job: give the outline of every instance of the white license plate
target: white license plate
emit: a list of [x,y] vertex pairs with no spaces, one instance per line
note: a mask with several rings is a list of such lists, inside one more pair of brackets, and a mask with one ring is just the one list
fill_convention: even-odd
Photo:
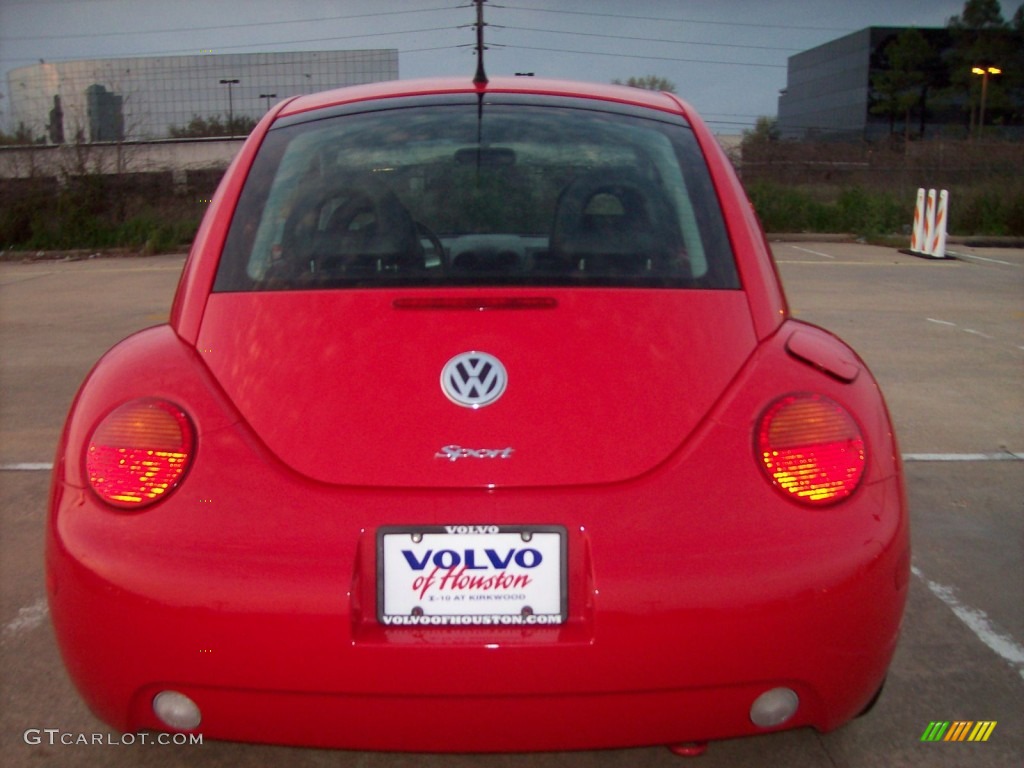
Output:
[[538,526],[451,525],[421,528],[391,527],[379,529],[377,536],[378,620],[388,626],[416,626],[547,625],[564,623],[567,615],[566,582],[566,531],[560,526]]

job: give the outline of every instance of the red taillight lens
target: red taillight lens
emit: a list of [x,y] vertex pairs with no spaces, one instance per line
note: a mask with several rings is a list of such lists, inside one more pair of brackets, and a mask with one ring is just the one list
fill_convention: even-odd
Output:
[[141,508],[166,496],[181,481],[194,451],[194,430],[188,416],[175,404],[155,399],[143,399],[128,402],[115,409],[96,427],[88,444],[86,456],[86,469],[90,486],[107,503],[124,508]]
[[785,396],[772,404],[761,417],[756,433],[756,447],[759,459],[776,486],[786,495],[809,504],[820,505],[842,500],[854,492],[862,477],[866,464],[864,439],[856,422],[842,406],[823,396],[807,394]]

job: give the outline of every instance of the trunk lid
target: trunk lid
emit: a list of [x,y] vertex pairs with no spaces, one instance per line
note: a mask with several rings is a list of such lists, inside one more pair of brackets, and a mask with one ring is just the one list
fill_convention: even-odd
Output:
[[[650,471],[676,451],[713,405],[757,344],[745,295],[741,290],[521,289],[437,290],[399,289],[217,293],[210,295],[196,346],[203,359],[254,432],[281,461],[306,477],[332,484],[397,487],[507,487],[579,485],[622,481]],[[483,352],[498,358],[508,374],[505,389],[493,403],[475,408],[457,404],[442,388],[442,371],[450,360],[465,352]],[[489,369],[477,371],[486,387]]]

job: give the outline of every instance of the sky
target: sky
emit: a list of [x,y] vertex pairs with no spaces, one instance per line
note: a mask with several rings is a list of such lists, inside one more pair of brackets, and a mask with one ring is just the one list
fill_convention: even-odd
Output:
[[[779,91],[786,87],[786,64],[790,56],[870,26],[944,27],[950,17],[963,12],[964,0],[487,0],[484,9],[487,74],[491,76],[530,72],[540,76],[604,82],[653,75],[670,80],[681,97],[691,103],[716,132],[737,134],[752,127],[758,116],[776,116]],[[473,76],[476,10],[470,0],[0,0],[0,94],[7,94],[7,71],[34,63],[129,56],[383,48],[399,49],[399,77]],[[1011,18],[1019,0],[1002,0],[1003,17]],[[0,125],[6,125],[6,98],[0,98]]]

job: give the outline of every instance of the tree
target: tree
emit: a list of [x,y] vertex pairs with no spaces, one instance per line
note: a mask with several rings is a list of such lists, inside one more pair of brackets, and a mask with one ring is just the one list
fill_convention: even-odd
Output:
[[1014,125],[1024,125],[1024,2],[1018,8],[1009,22],[1010,48],[1008,57],[1002,62],[1004,74],[1001,78],[1001,85],[1008,97],[1012,111],[1010,118]]
[[171,138],[232,137],[236,136],[243,137],[248,135],[256,125],[256,120],[244,115],[234,115],[229,121],[224,119],[219,115],[215,115],[205,118],[195,114],[185,127],[169,126],[168,131]]
[[966,0],[962,15],[950,17],[948,25],[951,29],[969,29],[974,30],[990,28],[1001,28],[1005,26],[1000,3],[996,0]]
[[613,84],[624,85],[648,90],[661,91],[676,93],[676,87],[673,82],[665,78],[651,75],[640,77],[631,77],[624,83],[618,79],[612,80]]
[[1003,18],[999,0],[966,0],[962,14],[949,19],[948,25],[953,41],[953,50],[950,58],[951,80],[954,91],[959,93],[969,114],[969,132],[974,133],[979,122],[982,91],[986,91],[986,124],[1003,122],[1011,111],[1010,100],[1002,75],[979,77],[971,72],[976,67],[994,66],[1005,70],[1010,62],[1020,57],[1020,35]]
[[20,122],[16,130],[13,134],[7,134],[0,130],[0,145],[20,145],[45,144],[45,138],[40,136],[34,136],[31,130],[23,123]]
[[921,133],[924,133],[927,91],[929,86],[929,71],[933,66],[936,55],[924,35],[915,28],[909,28],[890,41],[884,51],[885,66],[871,77],[875,100],[871,108],[872,113],[889,116],[890,122],[890,134],[894,134],[896,118],[904,117],[904,138],[909,141],[911,129],[911,111],[920,104],[921,116]]
[[777,142],[780,138],[780,133],[778,127],[776,118],[765,116],[759,116],[756,121],[754,129],[743,131],[743,144],[744,148]]
[[736,165],[749,163],[770,164],[779,154],[781,134],[778,127],[777,118],[766,116],[759,116],[756,121],[753,129],[743,131],[739,149],[739,157],[735,157],[733,152],[729,152],[731,158]]

